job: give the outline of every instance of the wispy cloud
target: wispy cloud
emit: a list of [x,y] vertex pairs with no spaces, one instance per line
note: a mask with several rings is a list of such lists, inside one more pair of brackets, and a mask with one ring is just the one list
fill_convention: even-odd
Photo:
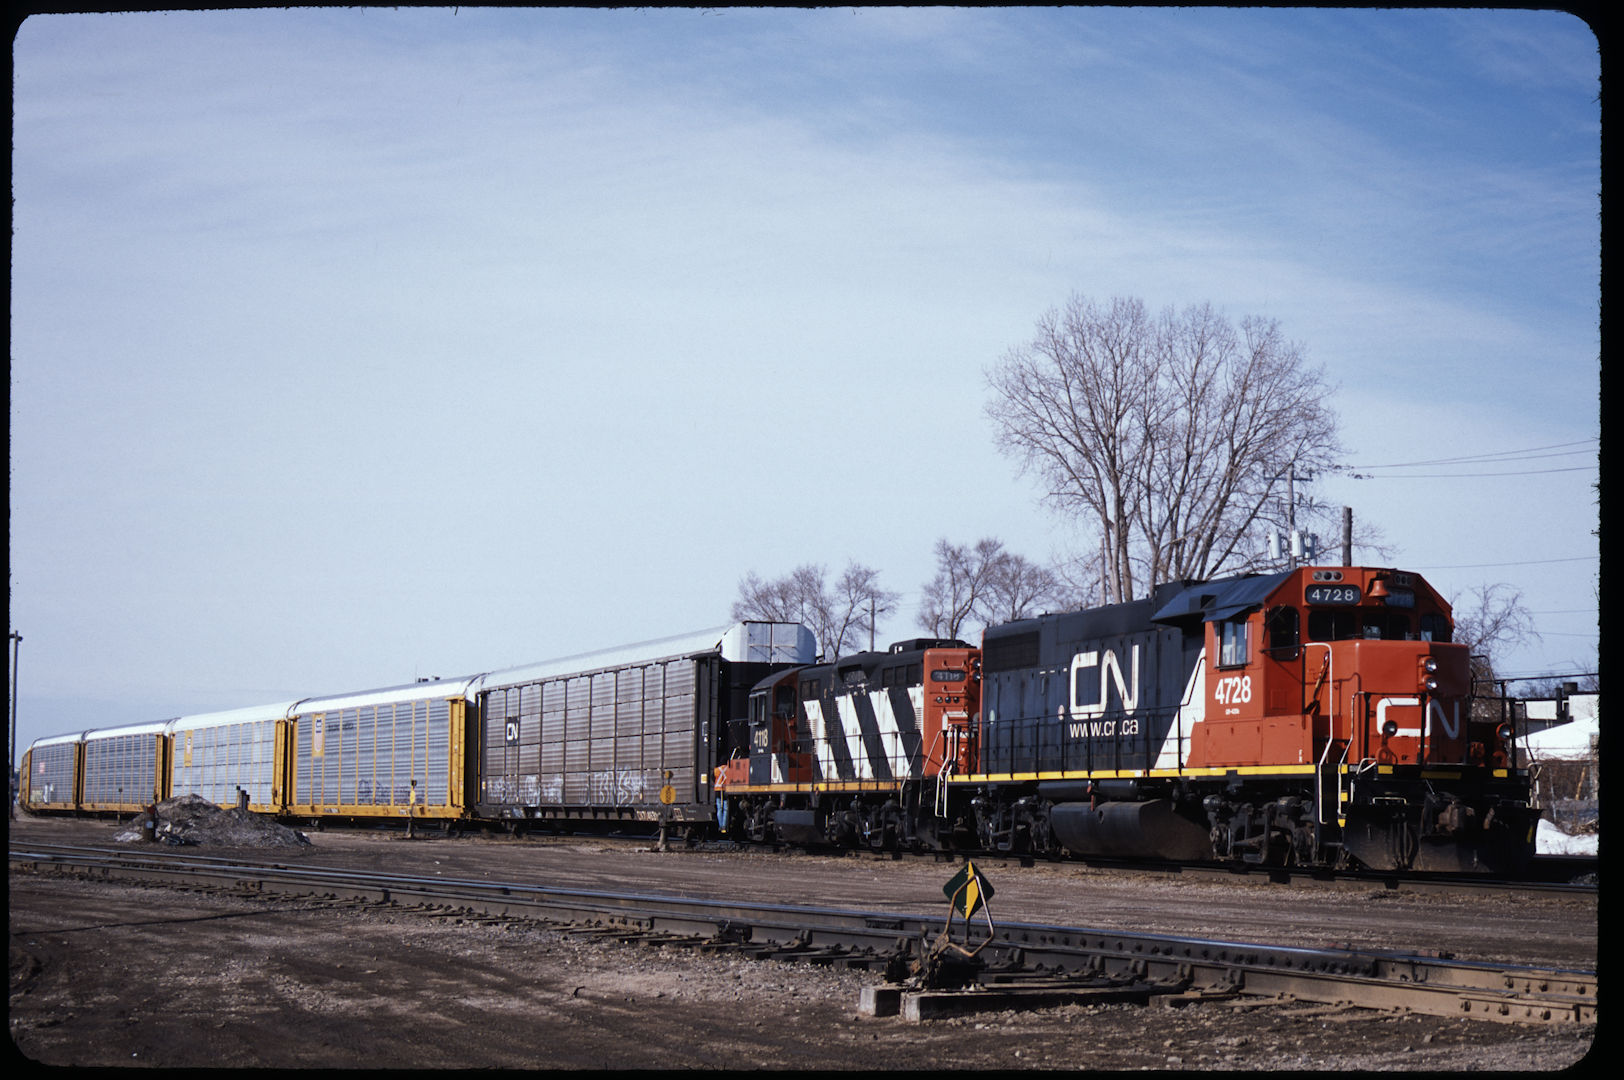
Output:
[[[1041,557],[1076,530],[1043,516],[978,426],[982,370],[1072,290],[1276,316],[1346,386],[1344,420],[1363,447],[1481,436],[1499,402],[1530,432],[1573,420],[1573,398],[1594,381],[1599,110],[1578,66],[1596,71],[1582,26],[1529,13],[1063,9],[388,11],[381,9],[32,16],[15,43],[12,549],[16,617],[39,648],[35,686],[140,691],[391,681],[407,654],[444,669],[521,661],[716,622],[743,571],[860,557],[905,591],[927,576],[931,543],[996,530],[1016,549]],[[946,510],[921,478],[938,469],[963,487],[962,504]],[[1415,402],[1466,402],[1439,427],[1413,423]],[[1425,544],[1460,542],[1429,524]]]

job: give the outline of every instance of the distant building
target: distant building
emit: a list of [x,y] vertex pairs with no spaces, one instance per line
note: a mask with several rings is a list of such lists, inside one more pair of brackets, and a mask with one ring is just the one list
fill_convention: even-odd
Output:
[[1584,823],[1596,821],[1595,809],[1599,800],[1599,694],[1572,694],[1556,700],[1531,700],[1524,703],[1525,717],[1520,729],[1528,733],[1517,740],[1521,759],[1537,767],[1534,793],[1547,818],[1572,830],[1593,828]]

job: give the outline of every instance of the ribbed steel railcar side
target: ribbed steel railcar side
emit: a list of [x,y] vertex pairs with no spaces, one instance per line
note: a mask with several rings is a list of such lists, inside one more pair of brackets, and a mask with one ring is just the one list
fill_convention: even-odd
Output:
[[300,701],[291,711],[291,783],[286,798],[286,812],[298,816],[360,818],[379,817],[446,820],[468,817],[468,793],[472,787],[467,750],[471,690],[478,677],[461,677]]
[[481,723],[479,816],[503,819],[575,819],[709,821],[715,816],[710,778],[717,763],[730,755],[729,723],[745,716],[750,686],[775,669],[812,661],[816,645],[809,629],[793,623],[745,622],[638,645],[495,672],[483,677],[479,694]]
[[84,731],[44,738],[35,741],[24,755],[20,768],[19,804],[29,811],[47,810],[74,810],[78,804],[78,788]]
[[88,811],[133,813],[164,798],[163,775],[167,746],[165,738],[166,721],[109,729],[88,731],[84,737],[79,809]]
[[291,702],[180,717],[166,725],[170,756],[167,797],[195,795],[222,806],[237,806],[243,792],[248,795],[248,808],[255,813],[279,814],[283,809],[286,788],[284,736]]

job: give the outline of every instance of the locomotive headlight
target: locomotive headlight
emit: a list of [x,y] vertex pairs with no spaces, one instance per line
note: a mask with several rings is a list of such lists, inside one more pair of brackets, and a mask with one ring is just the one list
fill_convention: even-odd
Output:
[[1508,723],[1502,723],[1497,727],[1496,732],[1497,737],[1503,741],[1509,741],[1512,737],[1514,733],[1512,725]]
[[1438,663],[1436,657],[1428,656],[1423,660],[1423,670],[1429,674],[1436,672],[1438,668]]
[[1383,724],[1381,730],[1384,737],[1390,738],[1396,735],[1398,730],[1398,725],[1396,721],[1392,720],[1386,720]]
[[1423,681],[1423,685],[1428,692],[1436,692],[1439,684],[1436,678],[1429,675]]

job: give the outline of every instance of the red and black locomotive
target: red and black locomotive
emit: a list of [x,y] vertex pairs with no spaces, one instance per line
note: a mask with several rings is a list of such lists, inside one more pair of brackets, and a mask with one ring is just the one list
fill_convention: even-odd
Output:
[[1515,761],[1510,727],[1474,718],[1467,646],[1453,643],[1450,606],[1418,575],[1388,569],[1305,566],[1291,571],[1158,586],[1148,599],[988,627],[980,650],[958,641],[918,641],[774,674],[754,687],[736,758],[717,770],[718,825],[728,832],[763,839],[1106,856],[1137,856],[1396,869],[1514,872],[1531,857],[1538,810],[1530,803],[1530,777]]

